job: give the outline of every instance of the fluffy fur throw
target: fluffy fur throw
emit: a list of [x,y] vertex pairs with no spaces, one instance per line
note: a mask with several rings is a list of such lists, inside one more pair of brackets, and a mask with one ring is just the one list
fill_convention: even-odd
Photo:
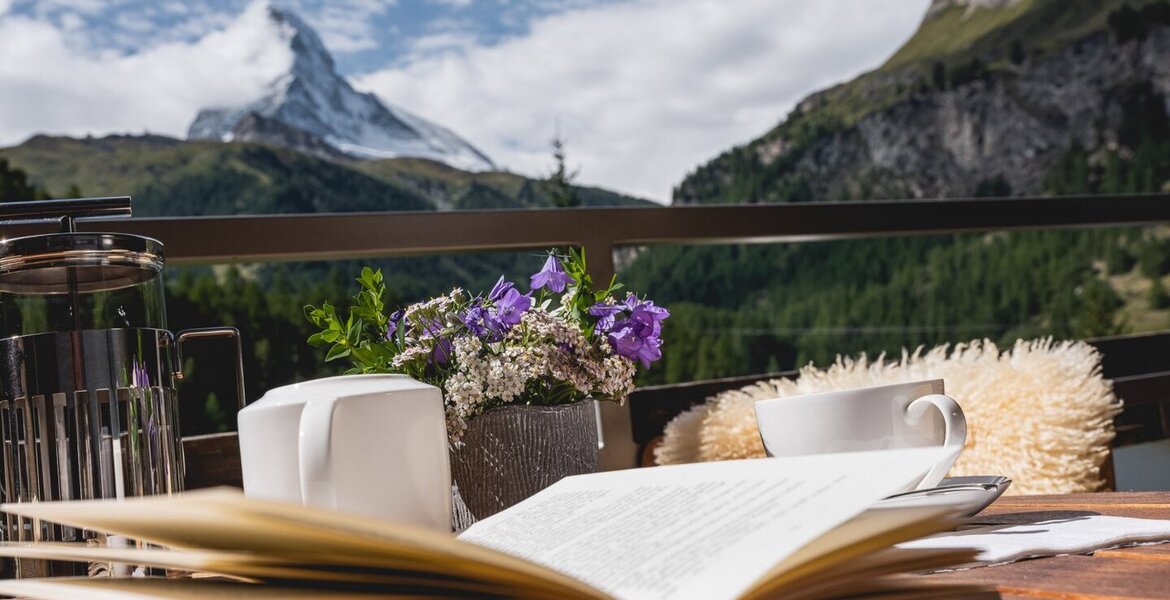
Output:
[[1099,351],[1083,342],[1059,342],[1048,340],[1018,341],[1010,351],[1001,351],[990,341],[939,347],[927,352],[904,353],[899,361],[882,356],[875,360],[842,358],[825,370],[805,366],[797,379],[780,379],[758,383],[709,398],[707,402],[675,417],[665,429],[663,442],[653,451],[658,465],[765,456],[754,417],[754,400],[927,379],[945,379],[946,392],[962,405],[968,424],[967,445],[949,475],[1005,475],[1014,480],[1008,494],[1037,494],[1097,491],[1104,483],[1101,471],[1114,435],[1112,418],[1122,409],[1110,383],[1101,376]]

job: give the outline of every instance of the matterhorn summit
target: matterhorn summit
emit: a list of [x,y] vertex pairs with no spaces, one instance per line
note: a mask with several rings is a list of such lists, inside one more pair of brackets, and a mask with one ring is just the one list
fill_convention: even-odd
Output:
[[292,54],[291,68],[268,85],[264,96],[243,106],[203,109],[188,130],[188,139],[202,139],[254,141],[286,146],[318,156],[366,158],[419,157],[440,161],[464,170],[489,170],[495,167],[486,156],[450,130],[382,102],[373,93],[359,93],[336,71],[332,58],[315,32],[294,13],[267,5],[268,22],[288,44]]

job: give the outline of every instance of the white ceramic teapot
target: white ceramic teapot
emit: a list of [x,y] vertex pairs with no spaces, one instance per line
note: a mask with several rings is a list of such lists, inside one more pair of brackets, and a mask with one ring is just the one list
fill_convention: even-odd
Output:
[[241,410],[238,417],[241,461],[245,496],[292,502],[414,524],[445,532],[451,531],[451,482],[444,408],[440,390],[403,375],[352,375],[307,381],[270,390],[261,399]]

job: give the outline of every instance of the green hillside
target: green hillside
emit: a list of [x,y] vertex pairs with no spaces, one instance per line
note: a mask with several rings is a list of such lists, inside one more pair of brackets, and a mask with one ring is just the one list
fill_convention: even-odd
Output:
[[133,195],[135,214],[141,216],[235,214],[260,214],[395,210],[434,210],[434,204],[422,196],[344,166],[272,146],[253,144],[224,144],[212,142],[185,142],[158,136],[114,136],[97,139],[83,139],[37,136],[16,147],[0,150],[0,155],[29,173],[32,180],[59,196],[73,184],[89,195]]
[[1010,62],[1013,45],[1030,53],[1050,52],[1093,33],[1108,29],[1109,16],[1126,5],[1136,9],[1156,3],[1156,0],[1020,0],[1003,8],[971,10],[963,6],[952,6],[924,21],[916,32],[879,70],[888,73],[904,69],[928,67],[939,61],[956,64],[975,59],[985,63]]
[[[509,208],[514,209],[550,207],[549,186],[544,182],[508,172],[472,172],[464,171],[431,160],[412,158],[398,158],[355,162],[351,166],[359,171],[412,191],[437,203],[440,208],[469,209]],[[583,206],[655,206],[652,202],[599,188],[574,186],[575,193]]]
[[[74,185],[88,195],[133,195],[135,215],[273,214],[372,211],[425,210],[456,208],[525,208],[549,206],[544,183],[506,172],[468,173],[429,160],[405,158],[368,161],[331,162],[275,146],[251,143],[222,143],[210,141],[187,141],[149,135],[77,139],[66,137],[35,136],[19,146],[0,149],[0,156],[29,174],[30,180],[60,198]],[[584,205],[652,205],[651,202],[595,188],[575,188]]]

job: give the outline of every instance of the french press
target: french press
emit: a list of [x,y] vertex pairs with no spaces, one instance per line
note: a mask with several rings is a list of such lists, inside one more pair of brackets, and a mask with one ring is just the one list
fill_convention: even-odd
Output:
[[[176,385],[182,378],[182,346],[193,337],[225,336],[235,339],[237,390],[242,407],[244,398],[239,332],[233,328],[187,330],[174,335],[167,329],[162,274],[164,263],[163,244],[154,239],[130,234],[77,232],[74,219],[99,216],[129,216],[130,197],[0,203],[0,221],[59,219],[61,232],[0,240],[0,502],[26,502],[108,498],[175,493],[183,490],[184,468]],[[4,515],[2,538],[8,541],[86,541],[92,536],[80,530]],[[13,575],[21,577],[62,574],[65,564],[20,560]]]

